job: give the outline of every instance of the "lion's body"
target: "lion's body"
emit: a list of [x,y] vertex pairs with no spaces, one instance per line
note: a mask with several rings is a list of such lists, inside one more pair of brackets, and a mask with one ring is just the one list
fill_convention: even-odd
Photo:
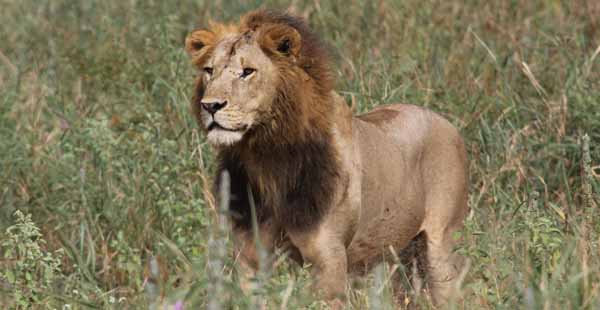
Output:
[[366,271],[391,253],[390,247],[401,253],[416,236],[425,236],[426,248],[420,256],[424,257],[428,282],[435,301],[441,304],[450,297],[458,278],[460,259],[452,251],[455,242],[451,235],[461,228],[467,209],[467,164],[465,148],[458,132],[449,122],[433,112],[411,105],[384,105],[369,113],[354,117],[341,97],[334,92],[326,55],[317,38],[300,19],[285,14],[257,11],[245,16],[239,26],[221,26],[211,31],[198,30],[187,37],[186,46],[197,66],[206,72],[197,79],[194,111],[209,140],[218,150],[220,175],[226,170],[231,176],[230,204],[241,268],[251,272],[258,265],[251,225],[249,193],[253,193],[261,241],[270,250],[286,246],[296,260],[312,262],[317,278],[317,288],[328,298],[344,295],[347,273]]
[[357,163],[362,173],[360,180],[360,217],[355,234],[347,250],[350,268],[360,268],[355,265],[371,261],[378,256],[378,251],[392,245],[398,250],[403,249],[420,231],[425,231],[429,236],[444,235],[440,230],[448,229],[453,230],[460,227],[466,211],[467,165],[464,147],[457,130],[445,120],[432,112],[411,105],[391,105],[382,107],[353,119],[353,139],[358,145],[353,161]]

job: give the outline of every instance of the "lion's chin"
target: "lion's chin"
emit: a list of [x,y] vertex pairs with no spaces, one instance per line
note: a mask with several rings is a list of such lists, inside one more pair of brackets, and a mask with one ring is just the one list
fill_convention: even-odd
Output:
[[207,137],[208,142],[213,145],[218,146],[230,146],[240,141],[244,135],[245,131],[233,131],[225,130],[218,128],[214,128],[208,132]]

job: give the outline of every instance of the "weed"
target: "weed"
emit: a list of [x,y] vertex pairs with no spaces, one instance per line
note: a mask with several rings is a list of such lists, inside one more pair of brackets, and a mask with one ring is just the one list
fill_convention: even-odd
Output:
[[42,307],[49,308],[57,301],[53,297],[54,287],[61,276],[60,268],[63,251],[59,250],[52,252],[45,250],[46,243],[39,229],[32,220],[30,214],[24,215],[20,210],[14,212],[15,224],[6,229],[6,234],[0,241],[0,246],[4,267],[0,275],[0,280],[6,282],[2,285],[13,294],[14,300],[9,304],[16,309],[29,309],[33,307]]

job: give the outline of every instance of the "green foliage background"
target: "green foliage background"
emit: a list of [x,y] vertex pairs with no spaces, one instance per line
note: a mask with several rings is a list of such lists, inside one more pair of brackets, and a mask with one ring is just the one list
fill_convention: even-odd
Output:
[[[362,112],[382,103],[411,102],[443,114],[461,130],[467,142],[471,163],[470,213],[460,249],[471,261],[463,286],[464,297],[458,308],[594,309],[600,307],[600,213],[598,209],[600,186],[600,3],[594,0],[517,0],[505,1],[459,0],[305,1],[138,1],[0,0],[0,199],[0,303],[10,309],[43,308],[146,308],[181,300],[196,308],[205,308],[212,270],[206,269],[215,219],[205,194],[210,186],[213,157],[188,110],[194,72],[182,48],[186,33],[210,19],[233,22],[246,11],[260,7],[288,9],[306,17],[332,48],[338,80],[337,89]],[[284,302],[291,308],[326,308],[311,297],[306,269],[291,268],[279,261],[275,272],[264,279],[260,297],[274,309]],[[243,309],[251,306],[254,299],[242,295],[232,274],[232,262],[228,260],[219,274],[224,284],[219,296],[210,296]],[[372,293],[368,284],[350,289],[350,309],[366,309],[381,292]],[[582,135],[590,135],[590,162],[583,162]],[[32,252],[7,251],[19,245],[38,245],[42,253]],[[32,264],[31,257],[50,257],[25,273],[19,264]],[[15,210],[32,215],[33,222],[16,224]],[[15,291],[22,293],[29,306],[19,305]],[[38,225],[41,237],[26,234]],[[53,270],[50,279],[36,270]],[[23,281],[7,279],[9,273]]]

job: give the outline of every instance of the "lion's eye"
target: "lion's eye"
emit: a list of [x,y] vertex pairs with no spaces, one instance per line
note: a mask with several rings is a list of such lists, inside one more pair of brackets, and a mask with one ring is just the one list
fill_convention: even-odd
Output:
[[204,67],[203,69],[205,73],[209,74],[207,75],[212,75],[213,73],[213,68],[209,67]]
[[244,78],[251,75],[255,72],[256,72],[256,69],[250,68],[244,68],[242,73],[241,77]]

